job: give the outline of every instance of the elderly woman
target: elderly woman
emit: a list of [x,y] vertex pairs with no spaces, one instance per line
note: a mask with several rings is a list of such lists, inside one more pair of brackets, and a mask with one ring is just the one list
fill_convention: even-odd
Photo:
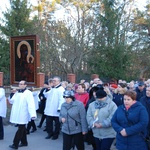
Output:
[[87,113],[87,119],[89,127],[92,128],[93,134],[95,140],[96,146],[96,150],[110,150],[112,143],[116,136],[116,134],[114,130],[111,126],[111,120],[113,115],[117,108],[116,104],[114,103],[104,90],[98,90],[96,93],[96,101],[92,102],[89,106]]
[[148,118],[148,114],[145,107],[143,106],[142,105],[140,102],[136,101],[136,92],[134,91],[130,91],[128,90],[124,95],[124,104],[120,106],[119,106],[112,119],[112,125],[116,132],[117,132],[116,143],[117,150],[147,150],[147,146],[144,140],[144,138],[147,132]]
[[66,102],[63,103],[61,107],[60,114],[60,120],[62,123],[63,141],[63,150],[69,150],[73,147],[71,146],[77,146],[75,147],[79,150],[84,150],[84,144],[83,135],[85,135],[86,134],[88,129],[87,127],[86,114],[84,106],[82,102],[75,100],[74,96],[74,92],[69,90],[70,91],[66,90],[63,95],[64,99],[65,97]]

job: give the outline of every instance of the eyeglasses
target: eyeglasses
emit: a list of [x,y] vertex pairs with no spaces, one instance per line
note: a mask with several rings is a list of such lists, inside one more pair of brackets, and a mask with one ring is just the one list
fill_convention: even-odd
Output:
[[68,98],[70,97],[64,96],[62,97],[64,98]]
[[52,80],[53,82],[57,82],[59,80],[54,80],[56,79]]

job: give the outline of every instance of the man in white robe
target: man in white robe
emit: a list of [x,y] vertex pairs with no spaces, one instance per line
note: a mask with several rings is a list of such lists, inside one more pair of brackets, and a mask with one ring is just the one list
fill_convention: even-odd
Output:
[[10,118],[10,122],[13,123],[18,124],[18,129],[15,135],[13,142],[13,144],[9,146],[10,148],[14,149],[18,149],[18,147],[26,146],[28,145],[26,131],[26,125],[31,119],[35,119],[37,117],[36,114],[34,99],[31,91],[30,91],[26,89],[27,85],[26,81],[23,80],[19,82],[19,89],[13,96],[10,100],[9,100],[12,105],[13,103]]
[[5,91],[3,87],[0,87],[0,140],[3,140],[4,136],[4,133],[3,122],[2,118],[6,117],[7,104],[6,103]]
[[[53,88],[47,92],[43,92],[47,100],[46,99],[46,104],[45,108],[44,113],[46,116],[46,128],[48,133],[48,137],[47,135],[46,139],[50,139],[52,136],[52,140],[56,140],[58,138],[60,130],[60,124],[59,119],[60,109],[63,102],[65,102],[65,99],[63,97],[63,93],[65,90],[61,85],[61,81],[60,77],[56,76],[53,79]],[[55,124],[54,127],[55,125],[55,130],[53,130],[53,120]]]

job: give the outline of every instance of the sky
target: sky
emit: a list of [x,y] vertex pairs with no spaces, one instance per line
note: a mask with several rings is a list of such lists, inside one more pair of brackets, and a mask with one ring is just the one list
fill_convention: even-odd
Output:
[[[0,0],[2,1],[0,7],[0,16],[3,10],[4,12],[6,9],[6,7],[9,7],[9,1],[11,0],[2,0],[4,1]],[[143,9],[145,4],[146,4],[146,1],[148,0],[134,0],[137,1],[137,6],[141,9]],[[36,5],[37,4],[37,0],[30,0],[30,2],[32,5]],[[51,1],[52,0],[50,0],[50,1]]]
[[[0,7],[0,14],[1,12],[6,10],[6,7],[9,7],[9,1],[11,0],[2,0],[4,1],[0,0],[2,1]],[[37,4],[37,0],[30,0],[30,3],[33,4]]]

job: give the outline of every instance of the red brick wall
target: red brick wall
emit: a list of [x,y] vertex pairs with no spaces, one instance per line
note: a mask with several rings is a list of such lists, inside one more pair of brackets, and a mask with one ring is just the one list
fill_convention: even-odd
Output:
[[38,73],[37,76],[37,87],[43,87],[45,79],[45,74],[43,73]]
[[3,86],[3,72],[0,72],[0,86]]
[[76,83],[76,75],[74,74],[67,74],[67,80],[71,82],[72,83]]

